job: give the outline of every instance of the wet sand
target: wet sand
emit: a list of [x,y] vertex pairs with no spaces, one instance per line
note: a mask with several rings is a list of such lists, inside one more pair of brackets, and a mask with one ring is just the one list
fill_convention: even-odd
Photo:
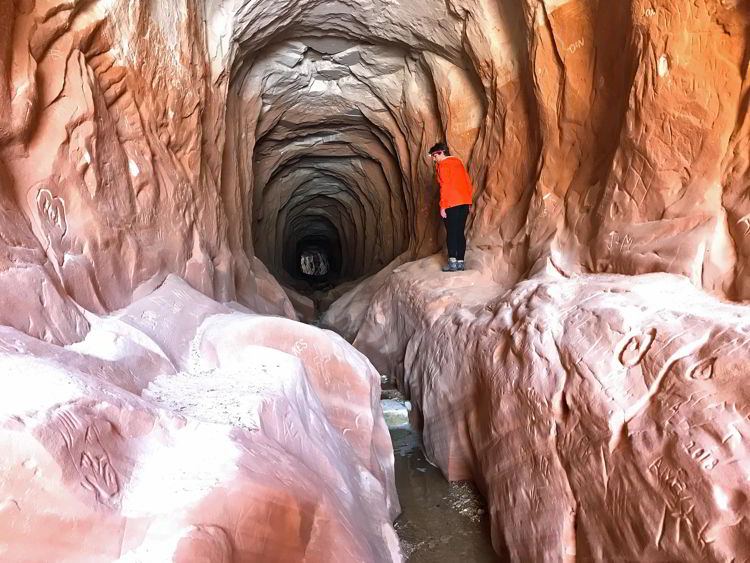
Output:
[[397,488],[403,512],[394,524],[407,563],[493,563],[502,561],[493,551],[490,538],[489,518],[484,501],[471,482],[463,481],[448,483],[438,469],[427,461],[421,449],[420,437],[408,424],[406,406],[396,390],[385,390],[383,405],[394,447]]

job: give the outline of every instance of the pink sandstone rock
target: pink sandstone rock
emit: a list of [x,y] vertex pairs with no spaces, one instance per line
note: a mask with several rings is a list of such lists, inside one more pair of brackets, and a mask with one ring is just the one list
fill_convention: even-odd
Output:
[[492,285],[481,271],[439,275],[436,260],[412,263],[393,275],[376,295],[354,343],[384,372],[394,374],[415,408],[415,424],[422,429],[426,452],[449,479],[474,479],[487,496],[491,511],[494,548],[514,561],[633,560],[721,561],[747,557],[749,484],[747,478],[750,386],[745,383],[750,337],[749,307],[720,302],[695,289],[686,278],[663,274],[632,277],[611,275],[563,277],[552,267],[508,291],[496,288],[494,298],[485,293]]
[[289,287],[285,287],[284,289],[294,308],[297,315],[297,319],[303,322],[311,322],[316,320],[317,312],[315,302],[311,298],[301,294]]
[[[379,377],[365,359],[337,337],[289,321],[234,312],[194,291],[178,278],[171,278],[155,293],[108,318],[91,318],[92,328],[85,341],[66,350],[40,342],[9,328],[0,330],[0,361],[5,379],[0,409],[3,447],[0,522],[0,558],[5,561],[204,561],[214,563],[249,561],[400,561],[398,542],[390,522],[399,511],[393,481],[393,456],[379,404]],[[297,356],[279,350],[290,336],[298,341]],[[303,332],[281,331],[273,322],[300,326]],[[336,404],[342,386],[347,388],[345,405]],[[306,355],[302,342],[318,355]]]
[[[322,322],[358,344],[381,369],[394,370],[422,413],[427,450],[450,477],[471,476],[484,487],[495,515],[495,544],[518,560],[608,560],[623,553],[636,560],[744,558],[743,377],[747,372],[746,309],[699,294],[740,302],[750,299],[748,7],[737,0],[524,0],[326,1],[316,0],[0,0],[0,331],[2,335],[4,443],[10,447],[0,482],[16,495],[1,506],[3,558],[50,560],[217,560],[388,560],[397,557],[390,521],[397,511],[387,439],[377,406],[377,373],[338,338],[286,321],[330,308]],[[466,162],[476,189],[469,227],[471,271],[452,280],[438,273],[443,238],[433,172],[424,152],[442,139]],[[170,511],[153,502],[152,488],[133,481],[156,453],[173,451],[188,461],[191,498],[176,497]],[[299,253],[312,244],[325,247],[332,275],[315,286],[297,273]],[[106,457],[94,443],[84,463],[87,429],[106,438]],[[236,373],[238,361],[265,383],[260,391]],[[122,498],[131,490],[138,494],[135,512],[123,512]],[[221,450],[207,461],[194,444]]]

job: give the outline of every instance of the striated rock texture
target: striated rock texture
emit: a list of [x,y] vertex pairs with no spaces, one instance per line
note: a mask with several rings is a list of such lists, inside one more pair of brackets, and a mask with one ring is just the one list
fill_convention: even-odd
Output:
[[[12,259],[11,272],[23,269],[30,288],[44,287],[40,295],[27,294],[28,304],[18,308],[33,310],[35,301],[42,301],[54,330],[33,324],[30,331],[15,314],[2,321],[50,341],[67,342],[80,338],[86,327],[65,305],[68,297],[87,310],[102,313],[125,306],[158,286],[169,273],[177,273],[197,289],[221,300],[239,300],[259,312],[292,312],[281,291],[270,282],[264,267],[230,241],[228,221],[220,185],[226,84],[222,51],[208,53],[216,32],[207,29],[205,18],[216,19],[214,7],[192,2],[68,2],[23,0],[3,3],[0,46],[0,189],[4,213],[25,217],[25,221],[3,221],[3,238],[12,247],[30,248],[21,259]],[[40,284],[45,272],[53,274],[55,281]]]
[[[744,388],[748,351],[745,301],[750,300],[749,5],[736,0],[423,0],[5,0],[0,3],[0,313],[4,446],[2,559],[71,560],[231,560],[385,561],[399,558],[389,518],[395,517],[389,445],[379,414],[376,372],[341,340],[289,320],[323,318],[400,381],[422,414],[428,452],[449,477],[471,476],[484,486],[492,507],[496,547],[516,560],[611,560],[615,555],[656,560],[745,558]],[[427,147],[444,139],[467,164],[476,187],[469,229],[469,272],[453,279],[437,273],[442,233]],[[309,275],[309,256],[328,266]]]
[[[470,231],[473,244],[494,249],[493,278],[510,286],[550,255],[564,272],[634,274],[661,271],[687,275],[696,286],[735,300],[750,299],[746,278],[748,228],[746,96],[748,7],[740,2],[700,0],[687,7],[674,0],[621,2],[613,7],[593,0],[501,2],[485,0],[426,1],[421,4],[364,0],[331,3],[312,0],[276,3],[206,0],[17,1],[4,3],[0,64],[0,178],[4,212],[25,216],[29,226],[5,227],[15,238],[33,235],[48,257],[12,259],[55,274],[42,299],[57,330],[33,334],[58,341],[79,339],[86,323],[72,320],[52,293],[69,296],[86,309],[104,314],[158,287],[168,273],[177,273],[197,289],[222,301],[237,300],[260,312],[292,314],[291,306],[256,257],[278,278],[298,291],[309,289],[301,269],[301,256],[312,249],[326,254],[332,284],[356,280],[394,264],[434,253],[443,233],[434,212],[436,193],[425,149],[441,137],[468,163],[477,189]],[[10,315],[6,323],[29,331]]]
[[0,328],[0,363],[4,389],[0,403],[0,443],[4,454],[0,463],[0,558],[4,561],[201,561],[218,563],[248,561],[401,561],[391,521],[399,512],[393,478],[393,455],[379,403],[379,375],[366,360],[337,336],[285,319],[240,313],[206,298],[173,276],[158,291],[110,317],[91,317],[92,328],[84,341],[61,349],[8,328]]

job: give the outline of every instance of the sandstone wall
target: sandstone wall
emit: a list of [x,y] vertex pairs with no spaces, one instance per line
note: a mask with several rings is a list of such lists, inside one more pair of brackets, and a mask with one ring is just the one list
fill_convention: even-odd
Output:
[[273,12],[263,3],[175,0],[168,3],[19,1],[4,4],[0,97],[3,212],[28,222],[25,228],[8,220],[9,247],[29,249],[4,269],[51,280],[41,298],[58,333],[6,316],[6,322],[49,339],[75,340],[86,327],[65,312],[67,297],[91,311],[111,311],[158,286],[168,273],[177,273],[202,292],[222,300],[238,300],[265,312],[291,308],[254,256],[259,256],[274,275],[290,283],[298,246],[311,237],[328,240],[340,255],[340,282],[373,274],[403,255],[407,260],[437,251],[443,234],[434,212],[437,198],[425,149],[442,136],[469,165],[477,188],[469,238],[475,245],[496,247],[492,269],[497,280],[512,285],[549,255],[564,272],[671,272],[688,276],[696,286],[736,300],[746,299],[747,215],[745,144],[747,8],[742,4],[702,0],[685,9],[680,2],[625,2],[613,7],[596,1],[514,3],[472,0],[410,4],[287,2]]
[[606,274],[562,277],[551,263],[544,271],[507,291],[491,281],[487,272],[436,275],[437,260],[430,258],[399,268],[375,295],[354,344],[383,372],[393,374],[413,406],[412,423],[422,430],[425,452],[449,479],[473,479],[487,497],[491,515],[493,544],[497,552],[511,561],[726,561],[748,557],[747,450],[745,435],[750,432],[747,365],[750,342],[747,306],[722,303],[695,288],[686,278],[668,274],[629,276]]
[[176,276],[170,276],[158,290],[108,318],[88,315],[92,326],[85,340],[65,348],[40,341],[9,327],[0,327],[0,447],[4,453],[0,462],[0,557],[3,561],[152,562],[158,561],[228,563],[251,561],[288,562],[402,561],[391,521],[400,512],[393,477],[393,454],[379,402],[380,377],[367,360],[338,337],[288,319],[248,314],[218,303],[197,292]]
[[[202,292],[221,300],[241,300],[260,311],[283,311],[283,294],[266,281],[264,269],[230,242],[226,200],[220,190],[226,90],[227,44],[208,50],[225,29],[215,29],[221,17],[213,13],[218,7],[188,0],[184,2],[4,2],[0,98],[0,178],[4,212],[10,218],[2,223],[9,247],[29,249],[7,269],[33,289],[13,313],[3,310],[4,322],[56,342],[79,339],[86,323],[72,321],[68,298],[90,311],[102,313],[122,307],[157,287],[169,273],[177,273]],[[30,330],[20,311],[37,309],[39,300],[57,333],[36,322]]]
[[[721,558],[742,546],[745,490],[729,461],[743,458],[723,413],[714,427],[692,393],[707,392],[720,404],[744,393],[740,375],[747,355],[742,307],[708,300],[699,290],[736,302],[750,300],[750,204],[748,184],[748,6],[736,0],[629,0],[613,4],[594,0],[275,1],[209,0],[5,0],[0,7],[0,322],[7,327],[8,354],[42,358],[28,370],[81,382],[88,392],[64,400],[104,402],[84,369],[91,349],[49,367],[44,358],[86,338],[103,318],[145,300],[174,274],[190,285],[142,318],[134,341],[149,350],[147,379],[176,372],[196,333],[179,334],[182,310],[204,298],[214,307],[291,317],[295,314],[278,278],[312,318],[308,284],[297,276],[299,252],[316,246],[331,253],[332,285],[314,295],[318,304],[334,303],[325,319],[387,369],[399,373],[422,411],[445,407],[423,390],[426,377],[452,393],[452,366],[481,393],[486,416],[459,425],[464,435],[436,438],[446,421],[436,416],[424,430],[432,454],[449,476],[470,474],[484,484],[495,511],[496,545],[521,560],[571,557],[605,559],[620,546],[652,556]],[[439,276],[436,257],[443,237],[428,147],[443,138],[467,164],[477,188],[469,228],[469,288]],[[288,386],[273,396],[293,413],[327,412],[317,430],[338,440],[346,414],[328,412],[327,401],[306,403],[309,372],[284,363]],[[126,421],[135,408],[161,420],[131,375],[140,368],[117,355],[118,365],[105,378],[116,404],[104,419]],[[387,491],[389,475],[373,461],[390,455],[375,438],[369,462],[359,441],[325,459],[347,458],[346,466],[323,474],[348,479],[359,463]],[[356,557],[399,558],[395,547],[374,538],[378,532],[361,521],[356,531],[329,540]],[[170,525],[154,537],[216,546],[217,561],[226,556],[221,523],[204,529],[188,519]],[[448,319],[454,320],[487,364],[431,363],[455,353]],[[507,523],[507,513],[521,514],[524,526],[539,512],[553,526],[533,531],[534,545]],[[680,374],[669,396],[689,397],[676,420],[658,400],[674,373]],[[530,484],[520,502],[496,468],[521,472]],[[511,451],[540,451],[538,458],[497,465],[495,444]],[[103,469],[93,488],[80,520],[113,484]],[[320,502],[347,522],[356,508],[333,495]],[[483,309],[510,312],[487,341]],[[648,292],[683,294],[700,314],[682,304],[648,301]],[[641,513],[621,497],[628,490],[655,492]],[[62,471],[65,495],[82,486],[56,457],[49,471]],[[627,355],[648,341],[658,348],[640,366]],[[54,415],[43,401],[30,407],[42,428]],[[4,420],[35,448],[38,443],[15,424],[22,413],[11,409]],[[612,372],[619,378],[611,397],[595,383]],[[371,497],[372,521],[387,526],[384,507]],[[514,435],[515,412],[539,421]],[[579,373],[579,358],[593,354],[591,373]],[[231,458],[242,449],[246,436],[230,440]],[[404,297],[412,277],[427,286]],[[144,534],[128,546],[151,550]],[[539,476],[550,474],[549,505]],[[690,487],[696,502],[684,505],[682,492]],[[516,353],[493,355],[512,341]],[[582,310],[587,290],[599,297]],[[54,453],[63,445],[38,439]],[[135,445],[117,442],[123,457]],[[173,333],[182,343],[157,343]],[[210,347],[200,352],[230,361]],[[587,322],[578,341],[576,319]],[[668,277],[629,278],[661,272]]]

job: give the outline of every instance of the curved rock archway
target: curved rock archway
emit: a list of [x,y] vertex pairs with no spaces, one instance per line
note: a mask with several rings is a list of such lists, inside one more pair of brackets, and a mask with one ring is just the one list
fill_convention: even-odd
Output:
[[[517,561],[577,559],[725,560],[750,557],[746,441],[750,395],[747,382],[750,233],[749,9],[736,0],[627,0],[613,4],[591,0],[165,0],[7,0],[0,3],[0,281],[1,471],[0,550],[4,559],[43,561],[100,557],[114,561],[187,558],[206,551],[210,560],[399,561],[401,556],[392,522],[397,513],[392,453],[378,400],[381,373],[390,376],[410,398],[427,454],[449,478],[474,478],[491,503],[494,547]],[[476,189],[469,224],[468,271],[454,276],[440,272],[443,237],[428,146],[443,139],[466,164]],[[295,321],[325,312],[320,322],[345,338]]]
[[[435,251],[438,238],[437,221],[427,210],[434,208],[437,198],[424,156],[425,144],[439,134],[440,118],[429,68],[420,52],[388,44],[372,45],[341,29],[340,35],[271,43],[249,64],[238,54],[234,63],[243,69],[233,74],[228,109],[228,121],[236,122],[242,143],[237,148],[238,160],[245,163],[243,186],[253,238],[251,248],[281,282],[296,287],[293,273],[297,241],[312,235],[324,237],[337,252],[337,283],[357,280],[375,274],[397,258]],[[402,106],[401,100],[406,94],[413,96],[420,109],[431,108],[420,117]]]

